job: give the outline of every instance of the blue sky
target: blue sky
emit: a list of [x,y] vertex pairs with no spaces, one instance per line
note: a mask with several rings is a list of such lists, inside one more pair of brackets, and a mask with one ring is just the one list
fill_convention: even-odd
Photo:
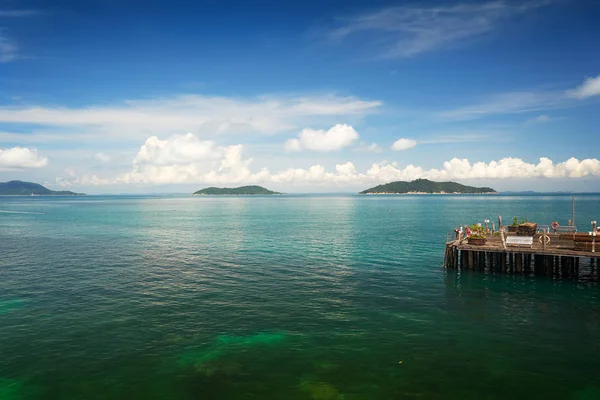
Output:
[[353,191],[387,181],[426,178],[489,185],[502,190],[561,190],[600,191],[600,165],[597,142],[600,100],[599,1],[536,0],[516,2],[495,0],[483,2],[346,2],[228,2],[6,1],[0,4],[0,180],[22,179],[93,193],[185,191],[210,185],[227,186],[255,183],[285,191]]

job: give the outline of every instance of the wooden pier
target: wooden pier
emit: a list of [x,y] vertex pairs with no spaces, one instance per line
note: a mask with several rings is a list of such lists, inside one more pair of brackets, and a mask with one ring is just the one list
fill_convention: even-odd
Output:
[[[600,243],[596,243],[595,235],[589,237],[589,241],[583,236],[588,234],[540,233],[534,234],[530,245],[510,245],[510,238],[517,235],[513,233],[504,233],[504,239],[498,236],[492,236],[488,238],[484,245],[477,245],[469,244],[467,240],[454,240],[447,242],[444,260],[444,266],[449,269],[476,270],[497,273],[520,274],[567,278],[577,278],[583,275],[594,280],[598,280],[598,259],[600,255]],[[544,235],[545,246],[539,238]]]

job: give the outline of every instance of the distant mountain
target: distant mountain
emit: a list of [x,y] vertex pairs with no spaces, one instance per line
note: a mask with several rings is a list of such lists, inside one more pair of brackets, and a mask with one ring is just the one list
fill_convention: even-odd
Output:
[[0,195],[43,195],[66,196],[74,196],[85,195],[81,193],[76,193],[69,191],[54,191],[47,188],[41,185],[36,183],[19,181],[15,180],[15,181],[0,183]]
[[265,188],[260,186],[253,185],[251,186],[246,186],[234,188],[221,188],[211,187],[200,190],[195,192],[194,195],[273,195],[282,194],[277,192],[271,191]]
[[494,189],[487,187],[478,188],[464,185],[453,182],[436,182],[425,179],[419,179],[409,182],[399,181],[381,185],[360,192],[360,194],[493,194],[497,193]]

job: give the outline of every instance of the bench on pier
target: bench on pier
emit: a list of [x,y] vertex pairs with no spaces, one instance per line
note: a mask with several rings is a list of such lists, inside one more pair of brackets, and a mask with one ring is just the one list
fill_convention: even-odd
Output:
[[558,226],[556,229],[556,233],[570,233],[577,232],[577,228],[574,226]]
[[506,245],[509,246],[515,246],[519,247],[526,246],[530,248],[532,248],[533,244],[533,237],[529,236],[508,236],[506,239]]

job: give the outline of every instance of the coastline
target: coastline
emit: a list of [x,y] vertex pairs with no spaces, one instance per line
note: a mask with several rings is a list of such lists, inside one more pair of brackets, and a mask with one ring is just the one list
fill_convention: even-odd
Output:
[[431,193],[427,192],[408,192],[404,193],[388,192],[369,192],[365,193],[358,193],[364,195],[497,195],[501,193],[497,192],[475,193],[446,192],[435,192]]

